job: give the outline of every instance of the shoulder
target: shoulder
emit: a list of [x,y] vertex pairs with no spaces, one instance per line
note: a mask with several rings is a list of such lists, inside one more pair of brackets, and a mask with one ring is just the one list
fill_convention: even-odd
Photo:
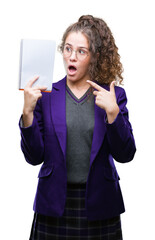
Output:
[[[127,102],[127,98],[125,89],[123,87],[119,86],[115,86],[115,91],[117,102],[123,102],[121,101]],[[103,88],[109,91],[110,89],[109,85],[101,85]]]
[[64,77],[64,78],[58,81],[53,83],[52,86],[52,91],[50,92],[42,92],[42,98],[41,98],[43,101],[48,98],[52,95],[54,95],[52,94],[56,92],[55,91],[63,89],[66,87],[66,77]]
[[115,86],[115,90],[116,96],[125,95],[126,95],[125,89],[124,88],[119,86]]
[[65,87],[66,85],[66,75],[65,77],[57,82],[53,83],[52,88],[53,89],[60,89]]
[[[122,94],[126,94],[125,91],[125,89],[123,87],[119,86],[115,86],[115,91],[116,95],[120,96],[118,95]],[[110,89],[109,85],[103,84],[104,85],[100,85],[100,86],[109,91]]]

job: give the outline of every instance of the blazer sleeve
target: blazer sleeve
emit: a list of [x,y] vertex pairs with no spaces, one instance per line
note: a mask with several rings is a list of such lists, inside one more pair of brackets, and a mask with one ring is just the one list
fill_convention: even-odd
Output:
[[117,98],[117,102],[120,110],[119,113],[116,118],[112,124],[108,124],[106,121],[107,131],[107,136],[111,154],[116,161],[123,163],[128,162],[132,160],[136,151],[135,141],[134,138],[133,134],[132,127],[129,121],[129,117],[128,110],[126,106],[127,102],[127,99],[125,91],[123,88],[119,88],[120,92]]
[[41,107],[41,101],[39,100],[34,111],[34,117],[32,125],[28,127],[24,128],[21,123],[22,117],[21,115],[21,118],[19,122],[19,126],[21,135],[21,148],[24,154],[25,158],[27,162],[33,165],[37,165],[43,162],[44,154],[44,148],[43,129],[43,119]]

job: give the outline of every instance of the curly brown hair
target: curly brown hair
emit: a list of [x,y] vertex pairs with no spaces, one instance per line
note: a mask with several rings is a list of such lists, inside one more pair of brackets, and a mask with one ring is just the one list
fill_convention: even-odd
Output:
[[90,65],[89,70],[90,77],[92,81],[96,81],[100,84],[108,84],[108,85],[113,81],[115,80],[118,84],[122,84],[123,79],[122,75],[123,69],[122,65],[120,61],[120,56],[118,53],[118,49],[115,43],[115,41],[110,29],[107,25],[105,21],[104,21],[100,18],[93,17],[92,15],[84,15],[79,18],[78,22],[77,22],[73,24],[68,27],[63,35],[62,39],[62,43],[60,44],[59,49],[62,53],[63,52],[65,41],[68,35],[72,32],[76,32],[80,31],[82,33],[87,37],[89,44],[89,50],[92,54],[91,53],[92,56]]

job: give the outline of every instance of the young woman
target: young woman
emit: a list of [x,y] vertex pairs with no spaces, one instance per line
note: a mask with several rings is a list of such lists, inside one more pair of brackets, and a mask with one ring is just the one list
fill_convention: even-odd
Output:
[[117,240],[122,240],[122,234],[120,216],[125,210],[119,183],[119,177],[113,159],[122,163],[128,162],[133,159],[136,149],[133,135],[131,125],[128,118],[128,111],[126,107],[127,99],[124,89],[118,86],[122,81],[122,67],[116,45],[111,32],[106,23],[102,19],[88,15],[80,17],[77,23],[71,25],[64,33],[60,47],[63,57],[66,74],[65,78],[58,82],[53,84],[53,88],[51,93],[44,93],[45,87],[31,87],[38,78],[31,79],[24,90],[24,103],[23,114],[20,121],[21,137],[21,146],[27,162],[33,165],[43,163],[38,176],[39,180],[37,191],[34,203],[34,218],[31,233],[30,240],[74,239]]

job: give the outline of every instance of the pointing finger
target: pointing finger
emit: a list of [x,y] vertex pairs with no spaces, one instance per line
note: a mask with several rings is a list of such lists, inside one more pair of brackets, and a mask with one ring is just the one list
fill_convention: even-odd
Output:
[[93,91],[93,95],[97,96],[98,95],[98,91]]
[[97,84],[89,80],[87,80],[87,84],[88,83],[94,88],[99,91],[102,91],[104,89]]

